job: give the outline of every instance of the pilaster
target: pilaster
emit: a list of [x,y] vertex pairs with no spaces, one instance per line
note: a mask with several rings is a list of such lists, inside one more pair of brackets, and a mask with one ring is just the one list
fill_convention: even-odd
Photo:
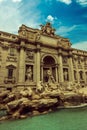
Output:
[[0,73],[0,84],[3,84],[4,82],[5,76],[6,78],[8,76],[8,72],[6,68],[6,63],[7,53],[7,49],[5,48],[2,49],[3,52],[1,64]]
[[77,75],[77,81],[79,84],[80,80],[79,73],[78,65],[78,61],[76,61],[76,65]]
[[24,83],[25,81],[25,41],[22,40],[20,44],[20,48],[19,61],[19,83]]
[[37,43],[36,52],[36,79],[37,85],[40,80],[40,45],[41,44]]
[[43,78],[43,63],[41,63],[41,81],[45,80]]
[[62,57],[62,50],[60,49],[58,50],[59,60],[59,66],[58,70],[59,78],[59,82],[64,82],[63,74],[63,70]]
[[70,52],[69,55],[69,81],[75,82],[74,81],[74,73],[72,60],[72,52]]
[[58,67],[57,63],[55,67],[56,75],[56,81],[58,84]]

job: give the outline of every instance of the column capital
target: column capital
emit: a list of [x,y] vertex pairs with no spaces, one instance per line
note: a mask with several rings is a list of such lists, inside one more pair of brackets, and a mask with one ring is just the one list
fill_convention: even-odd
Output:
[[37,44],[36,47],[35,52],[40,52],[41,51],[41,47],[40,44]]
[[68,57],[71,58],[73,57],[72,50],[70,50],[68,54]]
[[36,52],[40,52],[42,50],[40,48],[36,48],[35,51]]
[[25,43],[25,42],[26,41],[22,40],[21,39],[19,49],[25,49],[26,48]]
[[58,48],[58,55],[61,55],[62,57],[62,48]]

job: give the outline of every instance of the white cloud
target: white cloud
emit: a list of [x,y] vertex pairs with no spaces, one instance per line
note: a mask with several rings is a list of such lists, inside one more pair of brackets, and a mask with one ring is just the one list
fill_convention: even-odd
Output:
[[12,2],[21,2],[23,0],[12,0]]
[[40,21],[43,19],[41,19],[42,15],[39,13],[41,12],[37,9],[38,3],[39,5],[40,0],[36,0],[34,1],[30,0],[26,3],[22,1],[22,4],[21,2],[17,2],[14,4],[15,3],[11,1],[13,0],[4,0],[4,2],[0,3],[0,31],[4,31],[12,33],[17,33],[19,26],[22,26],[20,25],[24,24],[31,27],[36,28],[38,28],[41,23]]
[[8,0],[3,0],[5,1],[1,3],[0,6],[0,30],[10,32],[16,32],[17,31],[19,26],[20,26],[20,20],[21,18],[20,13],[18,8],[18,4],[14,4],[11,2],[9,1],[8,3]]
[[47,18],[47,20],[53,21],[54,19],[55,18],[50,15],[48,15]]
[[3,0],[0,0],[0,2],[3,2]]
[[84,7],[87,6],[87,0],[76,0],[77,3]]
[[44,19],[46,19],[42,17],[44,16],[41,14],[41,10],[40,10],[36,7],[40,4],[41,0],[37,0],[33,1],[34,0],[30,0],[26,3],[23,3],[25,4],[21,6],[20,12],[22,17],[21,20],[23,24],[25,24],[30,27],[35,28],[39,28],[39,26],[42,22],[41,23],[42,19]]
[[72,0],[57,0],[58,2],[62,2],[68,5],[72,3]]
[[[15,3],[17,2],[21,2],[23,0],[9,0],[8,4],[10,1],[11,1]],[[0,3],[8,1],[6,0],[0,0]]]
[[60,26],[57,30],[57,34],[59,34],[63,36],[67,36],[69,32],[70,32],[76,28],[76,25],[74,25],[70,27],[66,26]]
[[47,21],[53,23],[54,23],[55,20],[57,20],[57,17],[53,17],[52,15],[48,15],[46,19],[46,23]]
[[86,50],[87,52],[87,41],[83,41],[83,42],[76,43],[72,45],[72,47],[78,49],[82,50]]

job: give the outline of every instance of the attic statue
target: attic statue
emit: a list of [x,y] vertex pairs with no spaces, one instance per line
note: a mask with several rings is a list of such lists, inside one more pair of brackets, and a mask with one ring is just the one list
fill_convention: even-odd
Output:
[[51,23],[47,22],[46,25],[40,25],[42,33],[45,34],[52,35],[53,36],[55,32],[55,30],[56,29],[52,28]]

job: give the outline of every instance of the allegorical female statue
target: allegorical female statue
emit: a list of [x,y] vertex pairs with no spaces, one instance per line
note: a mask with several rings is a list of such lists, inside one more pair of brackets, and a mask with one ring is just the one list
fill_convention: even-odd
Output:
[[55,83],[55,80],[52,74],[51,70],[48,69],[47,71],[48,83]]
[[32,81],[32,75],[33,75],[31,66],[29,66],[27,70],[26,75],[27,81]]

